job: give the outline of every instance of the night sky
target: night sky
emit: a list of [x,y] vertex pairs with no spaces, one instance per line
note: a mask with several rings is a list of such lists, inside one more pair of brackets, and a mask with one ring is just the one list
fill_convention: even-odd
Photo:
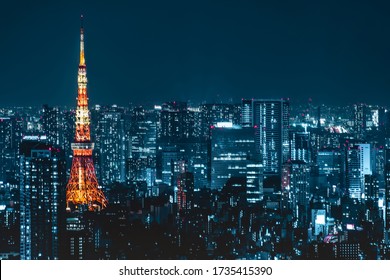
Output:
[[362,102],[390,105],[390,1],[340,1],[319,0],[299,1],[254,0],[218,1],[214,0],[174,1],[153,0],[123,1],[0,1],[0,106],[26,105],[39,106],[43,104],[75,106],[77,90],[77,70],[79,55],[79,39],[80,13],[84,14],[87,73],[89,81],[89,95],[91,104],[151,104],[170,100],[218,102],[232,100],[237,102],[242,98],[290,97],[294,101],[306,102],[310,96],[315,103],[329,104]]

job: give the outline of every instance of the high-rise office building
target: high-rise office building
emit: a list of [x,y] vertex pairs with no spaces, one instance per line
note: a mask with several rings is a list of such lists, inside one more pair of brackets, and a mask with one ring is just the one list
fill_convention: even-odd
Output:
[[147,186],[152,186],[156,178],[156,140],[157,132],[155,112],[146,110],[142,107],[136,107],[131,110],[130,116],[130,127],[127,133],[129,140],[129,151],[127,151],[126,162],[126,180],[141,181],[147,181]]
[[290,131],[289,135],[290,155],[290,159],[293,160],[299,160],[303,161],[307,163],[311,163],[311,155],[310,138],[310,134],[311,133],[307,132]]
[[162,182],[168,185],[174,186],[172,184],[175,180],[175,175],[174,177],[175,169],[175,162],[177,162],[185,159],[181,157],[181,154],[177,147],[173,145],[174,146],[165,146],[161,153],[162,155]]
[[255,132],[253,128],[242,128],[239,126],[233,126],[229,127],[214,127],[212,131],[211,148],[211,189],[221,189],[231,177],[240,177],[245,179],[247,183],[247,192],[248,202],[253,203],[257,202],[261,200],[263,191],[262,184],[263,183],[262,172],[263,167],[259,161],[256,153],[255,140]]
[[100,178],[103,185],[107,185],[113,182],[125,182],[125,159],[126,149],[125,140],[124,121],[121,112],[115,107],[113,107],[100,113],[100,118],[98,122],[99,144],[98,142],[100,161],[99,159]]
[[282,211],[291,211],[294,217],[298,219],[300,226],[303,226],[308,220],[308,210],[310,195],[309,183],[310,173],[310,169],[308,164],[303,161],[298,160],[296,161],[290,161],[286,162],[283,166],[282,179]]
[[256,131],[256,148],[264,168],[264,175],[268,174],[275,175],[281,175],[282,164],[287,161],[289,154],[289,143],[288,139],[289,119],[289,101],[284,99],[280,100],[274,99],[256,99],[252,101],[253,119],[253,124]]
[[18,163],[17,161],[19,146],[22,136],[22,124],[20,120],[15,116],[7,117],[0,117],[0,181],[5,182],[16,179],[15,173],[16,173]]
[[188,165],[187,169],[194,174],[194,184],[197,189],[207,186],[209,186],[209,168],[208,164],[209,160],[209,146],[207,142],[198,142],[200,143],[195,143],[188,145],[187,153],[188,155],[187,161]]
[[157,132],[158,139],[157,139],[159,143],[177,143],[189,141],[193,141],[196,136],[195,123],[194,112],[187,109],[187,103],[183,102],[166,102],[161,106],[161,110],[159,113],[159,123],[157,127],[158,131]]
[[157,137],[156,119],[155,115],[153,111],[151,112],[141,107],[135,107],[131,112],[131,125],[129,133],[131,138],[131,149],[130,154],[131,158],[141,158],[150,157],[155,158],[156,154],[156,135]]
[[7,181],[7,178],[12,170],[8,169],[12,166],[9,164],[13,162],[14,154],[12,147],[12,122],[11,118],[7,117],[1,117],[0,120],[0,181]]
[[50,107],[47,105],[43,105],[42,112],[42,129],[47,138],[47,142],[50,144],[62,147],[62,142],[64,141],[61,141],[63,137],[62,135],[64,132],[63,128],[60,126],[62,126],[64,122],[63,121],[61,112],[58,107]]
[[365,175],[372,175],[371,162],[370,158],[371,154],[370,149],[370,144],[359,144],[348,148],[347,153],[346,170],[347,172],[346,177],[349,196],[351,198],[357,199],[361,200],[365,188],[364,183]]
[[364,175],[364,200],[367,201],[377,202],[379,197],[379,182],[378,178],[374,175]]
[[344,161],[340,149],[322,149],[317,152],[316,161],[316,165],[319,178],[326,178],[326,182],[332,186],[336,186],[341,187],[344,183],[346,181],[344,172],[343,163]]
[[210,135],[210,129],[214,124],[214,126],[218,123],[222,123],[224,122],[231,123],[234,125],[241,125],[241,108],[240,104],[204,104],[200,106],[201,134],[202,138],[208,139]]
[[161,110],[157,111],[158,120],[157,125],[157,137],[156,141],[157,145],[156,154],[156,177],[162,180],[162,182],[173,187],[176,186],[175,180],[178,173],[175,172],[175,162],[180,161],[188,161],[188,154],[185,153],[191,145],[198,142],[199,136],[198,124],[195,123],[195,115],[198,113],[193,110],[189,110],[186,102],[177,102],[166,102],[161,106]]
[[66,171],[64,155],[62,151],[50,145],[35,141],[23,141],[20,148],[20,230],[21,234],[20,249],[20,255],[21,259],[59,259],[59,243],[61,224],[61,211],[64,211],[65,205],[64,197],[66,182]]

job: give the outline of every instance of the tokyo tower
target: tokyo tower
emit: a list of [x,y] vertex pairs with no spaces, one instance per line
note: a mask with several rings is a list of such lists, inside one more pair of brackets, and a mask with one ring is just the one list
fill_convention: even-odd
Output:
[[71,145],[73,152],[73,157],[70,175],[66,190],[67,212],[80,207],[87,207],[89,211],[101,210],[106,207],[107,201],[102,191],[99,187],[92,158],[92,152],[95,144],[91,142],[90,131],[90,113],[88,107],[87,84],[86,68],[84,52],[84,39],[83,16],[81,16],[80,43],[80,61],[78,69],[78,90],[76,116],[76,128],[74,141]]

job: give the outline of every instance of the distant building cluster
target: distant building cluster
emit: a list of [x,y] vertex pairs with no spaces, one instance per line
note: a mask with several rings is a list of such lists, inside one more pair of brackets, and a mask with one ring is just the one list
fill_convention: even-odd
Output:
[[390,259],[390,111],[383,106],[360,104],[343,107],[307,104],[295,104],[287,99],[266,99],[244,99],[239,103],[206,103],[198,105],[173,101],[147,108],[142,106],[91,106],[90,111],[91,139],[94,143],[93,160],[98,182],[108,201],[105,210],[77,215],[66,213],[65,191],[70,174],[75,127],[75,110],[62,107],[34,107],[0,108],[0,259]]

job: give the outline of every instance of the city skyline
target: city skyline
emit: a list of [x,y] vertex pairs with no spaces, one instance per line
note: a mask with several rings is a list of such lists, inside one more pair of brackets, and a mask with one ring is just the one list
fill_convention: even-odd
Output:
[[[77,51],[73,53],[71,36],[58,30],[47,32],[46,49],[41,49],[40,31],[54,30],[58,24],[47,24],[48,18],[35,21],[29,28],[42,27],[34,41],[10,67],[2,70],[5,83],[0,83],[0,92],[12,84],[17,105],[8,105],[5,97],[0,104],[0,259],[42,260],[65,259],[89,260],[106,259],[181,259],[310,260],[390,260],[390,111],[378,95],[366,91],[382,78],[376,89],[386,91],[385,53],[358,55],[360,51],[374,50],[386,45],[363,40],[364,36],[381,39],[381,30],[371,31],[383,23],[379,16],[374,24],[371,19],[380,7],[372,4],[350,6],[338,5],[338,10],[331,9],[334,4],[303,3],[278,5],[253,2],[220,1],[188,3],[174,2],[159,5],[153,1],[149,4],[127,2],[117,14],[115,4],[83,2],[78,8],[91,8],[91,21],[81,13]],[[49,10],[49,17],[75,10],[73,3],[60,5],[46,4],[37,14],[22,16],[27,10],[36,11],[43,3],[20,8],[20,23],[6,32],[4,38],[15,35],[10,30],[27,27],[25,21]],[[14,83],[13,69],[21,61],[20,83]],[[41,65],[33,62],[47,49],[43,75]],[[121,21],[128,10],[133,8],[139,12],[135,17]],[[32,92],[35,99],[17,93],[24,87]],[[127,33],[130,23],[144,23]],[[57,55],[63,51],[77,58],[76,62],[64,55]],[[31,75],[24,74],[27,68],[37,66]],[[132,34],[147,35],[131,42]],[[59,23],[69,19],[66,15],[55,19]],[[314,97],[306,94],[314,89],[320,90]],[[58,73],[64,71],[62,83],[58,83]],[[261,23],[272,23],[269,28],[260,28]],[[132,89],[139,92],[129,96],[125,93]],[[23,48],[15,39],[15,50]],[[368,28],[357,32],[359,25]],[[51,59],[54,50],[58,59]]]
[[[311,98],[317,103],[342,104],[357,102],[389,104],[385,96],[390,90],[389,52],[390,42],[386,32],[390,24],[385,12],[389,7],[389,3],[356,1],[351,5],[337,2],[315,3],[307,1],[292,4],[288,2],[280,1],[265,4],[258,1],[206,1],[187,2],[171,1],[161,3],[157,1],[120,3],[114,1],[107,4],[84,1],[77,3],[50,3],[39,2],[33,5],[26,1],[25,5],[16,6],[10,2],[3,5],[1,23],[4,27],[0,52],[4,54],[4,66],[0,71],[3,81],[0,86],[3,106],[37,106],[43,104],[72,106],[77,90],[73,73],[77,60],[76,20],[82,12],[86,18],[86,42],[94,47],[87,56],[90,66],[90,90],[94,95],[94,104],[150,104],[172,100],[200,102],[207,98],[211,102],[233,99],[270,97],[275,98],[288,97],[299,102],[304,102]],[[16,100],[24,101],[16,105]]]
[[[0,159],[0,212],[2,239],[0,246],[0,258],[43,259],[303,259],[388,259],[390,194],[389,173],[389,144],[390,111],[386,112],[382,106],[358,104],[351,107],[351,112],[340,112],[341,108],[306,106],[303,116],[300,112],[289,113],[288,100],[268,99],[244,99],[241,104],[205,104],[190,108],[187,103],[166,102],[150,110],[139,107],[101,107],[91,109],[91,134],[95,135],[94,159],[97,177],[109,203],[103,211],[65,213],[65,180],[59,180],[58,174],[70,175],[71,145],[74,139],[75,115],[73,111],[44,106],[38,111],[20,107],[18,112],[2,110],[7,116],[0,116],[0,138],[2,151]],[[46,216],[50,207],[52,217],[57,217],[49,227],[41,227],[40,218]]]

